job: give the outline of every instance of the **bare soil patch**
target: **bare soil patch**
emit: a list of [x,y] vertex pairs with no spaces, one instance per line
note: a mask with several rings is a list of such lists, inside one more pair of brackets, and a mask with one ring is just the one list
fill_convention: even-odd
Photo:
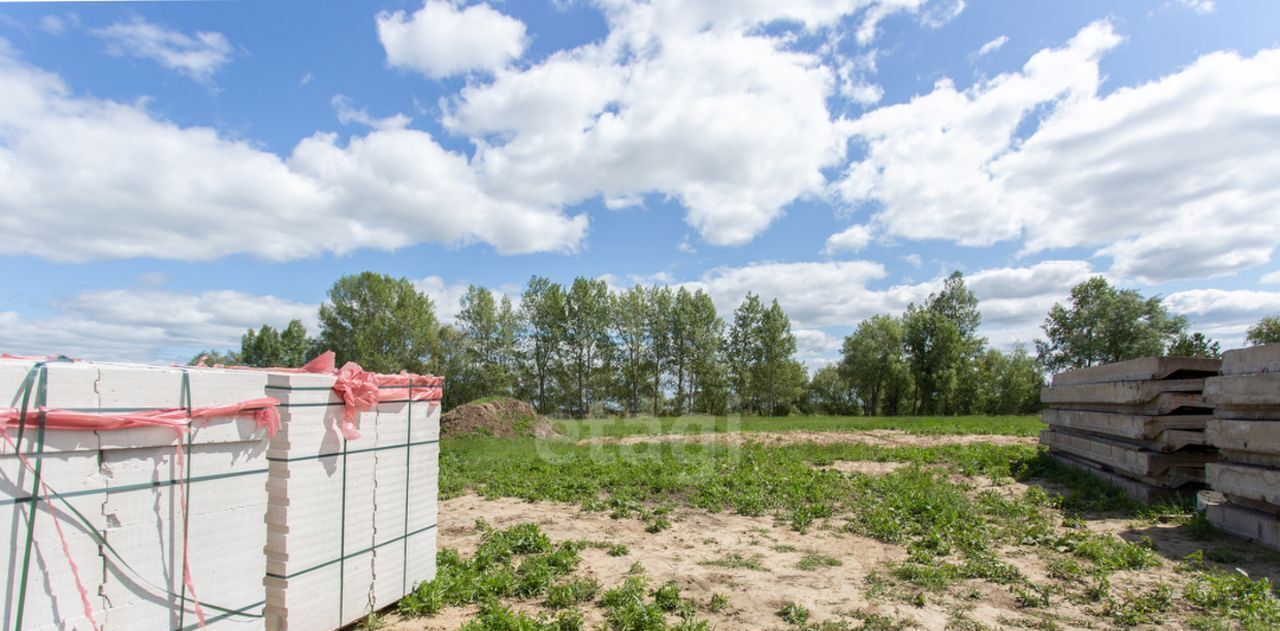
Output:
[[904,467],[910,466],[910,463],[900,462],[851,461],[837,460],[828,465],[817,467],[818,469],[835,471],[852,474],[875,475],[883,475],[897,470]]
[[617,444],[622,445],[665,442],[718,443],[740,444],[755,443],[771,446],[804,443],[829,444],[843,444],[856,443],[884,447],[906,446],[923,447],[958,444],[986,443],[996,445],[1034,445],[1038,443],[1038,437],[976,434],[956,435],[925,435],[896,430],[867,430],[863,431],[800,431],[778,432],[735,432],[687,434],[644,435],[621,437],[590,438],[579,441],[579,445],[602,444]]
[[[610,518],[607,513],[585,512],[575,505],[465,496],[440,502],[439,546],[457,548],[465,557],[474,552],[482,537],[475,520],[481,517],[496,529],[534,521],[554,540],[582,539],[627,545],[629,553],[615,558],[602,549],[585,548],[577,574],[596,578],[606,589],[620,584],[638,562],[655,586],[672,579],[679,584],[682,594],[704,606],[716,592],[728,597],[729,607],[720,613],[698,612],[717,629],[788,629],[776,613],[785,602],[796,602],[812,610],[812,621],[832,620],[854,612],[883,615],[920,629],[945,629],[963,619],[993,628],[1042,628],[1047,614],[1059,629],[1113,628],[1088,606],[1057,599],[1048,612],[1023,608],[1009,588],[978,579],[964,582],[965,598],[929,594],[923,607],[910,602],[914,587],[876,592],[868,576],[908,557],[905,548],[837,530],[835,521],[798,533],[770,518],[688,511],[674,513],[672,529],[656,534],[646,533],[642,521]],[[476,607],[451,607],[430,618],[404,619],[392,614],[385,629],[396,631],[438,631],[458,629],[476,613]],[[1052,582],[1045,559],[1033,548],[1010,547],[998,555],[1039,585]],[[1178,573],[1173,562],[1140,571],[1115,573],[1111,580],[1140,590],[1163,582],[1177,585]],[[1158,550],[1175,559],[1181,551],[1173,528],[1152,533]],[[1090,529],[1135,538],[1133,525],[1114,520],[1090,524]],[[806,571],[797,567],[805,556],[816,553],[837,559],[840,564]],[[600,607],[585,607],[588,628],[596,628],[604,621]],[[1277,564],[1261,559],[1246,566],[1257,575],[1268,575]],[[538,601],[508,601],[516,609],[533,613],[541,610]]]
[[499,398],[490,400],[470,403],[455,408],[442,416],[440,422],[441,434],[445,437],[455,437],[471,435],[501,437],[531,436],[536,437],[545,437],[557,435],[553,425],[540,416],[532,405],[524,401],[508,398]]

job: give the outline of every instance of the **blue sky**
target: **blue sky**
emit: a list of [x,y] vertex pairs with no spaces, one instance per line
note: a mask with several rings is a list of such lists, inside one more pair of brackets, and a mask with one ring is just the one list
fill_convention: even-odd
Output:
[[792,315],[804,360],[815,366],[836,356],[840,339],[863,318],[921,300],[954,268],[964,271],[983,302],[985,334],[999,347],[1033,339],[1048,308],[1090,274],[1158,295],[1227,347],[1238,345],[1248,324],[1280,309],[1280,175],[1280,4],[1197,0],[1047,3],[910,0],[471,2],[246,2],[0,2],[0,180],[0,352],[63,352],[96,359],[183,361],[199,349],[234,346],[245,327],[312,317],[328,286],[341,274],[371,270],[413,279],[449,318],[468,282],[515,294],[531,275],[606,277],[614,286],[665,281],[703,288],[727,311],[750,289],[779,300]]

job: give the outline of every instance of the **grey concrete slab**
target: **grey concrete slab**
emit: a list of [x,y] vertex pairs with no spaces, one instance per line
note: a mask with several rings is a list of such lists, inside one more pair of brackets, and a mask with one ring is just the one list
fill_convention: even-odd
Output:
[[1160,394],[1169,392],[1200,393],[1204,387],[1205,379],[1179,379],[1158,381],[1125,381],[1090,384],[1054,386],[1043,388],[1041,392],[1041,402],[1059,407],[1067,407],[1058,404],[1101,404],[1136,405],[1151,402]]
[[1060,373],[1052,377],[1053,386],[1068,385],[1081,385],[1125,381],[1161,380],[1171,378],[1201,378],[1218,374],[1223,360],[1214,359],[1171,357],[1149,357],[1102,365]]
[[1203,430],[1212,416],[1208,415],[1176,415],[1154,416],[1107,412],[1053,409],[1044,410],[1043,417],[1045,424],[1083,431],[1137,440],[1158,440],[1166,430]]
[[1210,488],[1228,495],[1234,495],[1274,505],[1280,505],[1280,470],[1272,468],[1235,463],[1206,463],[1206,482]]
[[1223,354],[1221,371],[1223,375],[1234,375],[1253,374],[1271,372],[1280,372],[1280,344],[1270,344],[1229,351]]
[[1276,455],[1280,456],[1280,422],[1224,419],[1215,418],[1206,423],[1206,437],[1210,445],[1223,449]]

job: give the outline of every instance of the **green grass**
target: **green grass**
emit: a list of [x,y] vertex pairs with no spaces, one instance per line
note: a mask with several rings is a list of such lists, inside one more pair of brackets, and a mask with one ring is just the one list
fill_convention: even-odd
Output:
[[843,562],[838,559],[825,554],[810,551],[805,554],[795,567],[803,571],[815,571],[822,568],[842,566]]
[[[796,531],[817,528],[846,531],[905,548],[907,558],[868,577],[869,592],[921,606],[957,598],[977,580],[1006,588],[1020,607],[1050,611],[1060,600],[1087,604],[1105,625],[1165,624],[1171,616],[1195,628],[1280,629],[1280,601],[1270,583],[1219,571],[1199,557],[1185,564],[1184,578],[1167,587],[1132,592],[1113,574],[1166,564],[1147,540],[1135,543],[1085,530],[1083,519],[1101,515],[1138,520],[1173,517],[1192,538],[1219,537],[1184,504],[1144,507],[1094,477],[1060,465],[1033,445],[950,444],[931,447],[800,443],[775,446],[665,443],[579,445],[567,440],[456,438],[441,442],[441,497],[448,498],[466,493],[578,504],[584,509],[642,522],[653,537],[667,537],[674,508],[768,517]],[[693,615],[698,606],[682,596],[674,582],[651,588],[638,561],[626,582],[600,594],[601,586],[572,576],[581,549],[592,546],[623,557],[627,547],[604,541],[552,543],[531,524],[497,532],[480,523],[485,536],[474,558],[464,561],[450,550],[441,550],[438,579],[418,586],[400,606],[408,615],[427,615],[451,604],[482,604],[471,631],[501,629],[572,630],[578,606],[603,607],[606,629],[664,630],[708,628]],[[897,429],[926,433],[1034,434],[1040,420],[1031,417],[894,419],[796,417],[784,419],[744,419],[747,431]],[[1033,485],[1021,495],[977,490],[954,478],[958,474],[1002,480],[1045,480],[1067,491],[1065,499]],[[1037,586],[1001,557],[1010,547],[1044,558],[1052,583]],[[822,467],[837,460],[899,462],[909,465],[882,475],[847,474]],[[769,538],[762,546],[805,553],[796,566],[809,572],[839,564],[837,559]],[[729,553],[700,562],[719,567],[767,572],[758,555]],[[499,602],[513,598],[540,603],[550,610],[540,617],[513,613]],[[627,422],[582,421],[618,436],[638,433]],[[651,419],[650,431],[686,431],[680,419]],[[792,624],[798,628],[847,628],[845,621]],[[704,609],[723,610],[728,599],[713,599]],[[1056,623],[1038,612],[1047,628]]]
[[1026,416],[852,417],[812,416],[767,417],[722,417],[700,416],[670,417],[646,417],[552,421],[559,431],[572,438],[617,437],[644,435],[717,433],[729,431],[749,432],[901,430],[909,433],[927,435],[987,434],[1022,436],[1036,436],[1045,426],[1038,415]]

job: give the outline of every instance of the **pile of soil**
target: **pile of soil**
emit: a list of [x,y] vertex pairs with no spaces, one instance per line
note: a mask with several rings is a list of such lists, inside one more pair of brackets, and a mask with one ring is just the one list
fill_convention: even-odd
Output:
[[447,437],[478,436],[511,437],[546,437],[558,434],[552,424],[540,416],[530,403],[513,398],[496,398],[464,404],[442,415],[440,423],[442,436]]

